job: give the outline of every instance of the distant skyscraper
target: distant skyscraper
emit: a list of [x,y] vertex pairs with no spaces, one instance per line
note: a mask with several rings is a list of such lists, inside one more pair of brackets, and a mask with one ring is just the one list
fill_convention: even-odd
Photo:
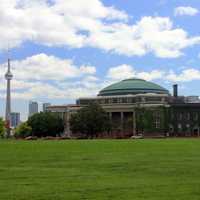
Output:
[[16,112],[11,112],[11,127],[16,128],[20,123],[20,113]]
[[50,103],[43,103],[43,112],[46,112],[47,111],[47,107],[51,105]]
[[36,113],[38,113],[38,103],[34,101],[30,101],[29,104],[29,116],[31,116]]
[[11,111],[11,87],[10,89],[11,85],[11,81],[13,77],[13,76],[10,69],[10,59],[8,59],[8,67],[7,71],[5,75],[5,79],[7,80],[7,86],[6,101],[6,111],[5,115],[6,125],[6,132],[8,138],[10,135],[10,119],[11,115],[10,117]]

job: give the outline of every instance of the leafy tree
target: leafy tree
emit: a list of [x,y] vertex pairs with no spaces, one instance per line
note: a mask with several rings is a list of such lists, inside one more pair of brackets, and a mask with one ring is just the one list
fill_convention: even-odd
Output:
[[64,128],[64,124],[62,119],[57,114],[48,112],[42,112],[35,114],[29,118],[27,122],[30,127],[32,128],[32,135],[34,136],[41,137],[52,136],[54,137],[61,134],[63,132]]
[[29,126],[27,122],[23,122],[25,123],[21,123],[15,130],[15,137],[20,138],[24,138],[30,136],[32,132],[32,128]]
[[70,121],[70,128],[73,133],[77,133],[87,137],[88,138],[93,138],[99,136],[97,135],[106,131],[108,132],[109,131],[111,126],[110,123],[109,117],[108,115],[99,104],[93,103],[91,104],[90,104],[86,107],[82,108],[76,113],[71,116]]
[[0,137],[3,137],[5,132],[5,126],[4,122],[2,118],[0,118]]

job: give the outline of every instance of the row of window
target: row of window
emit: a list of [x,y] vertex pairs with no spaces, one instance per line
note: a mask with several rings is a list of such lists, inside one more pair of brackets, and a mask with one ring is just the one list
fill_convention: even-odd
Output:
[[180,113],[176,113],[174,116],[174,113],[171,113],[171,119],[174,119],[176,114],[176,119],[180,121],[185,120],[192,120],[197,121],[199,118],[199,116],[197,112],[191,112],[193,113],[189,112],[178,112]]
[[[199,130],[200,130],[198,125],[193,126],[187,123],[185,124],[178,123],[177,126],[178,132],[180,132],[180,133],[184,131],[185,132],[189,131],[187,132],[189,132],[193,130],[194,131],[198,132],[199,134]],[[174,132],[174,128],[173,125],[170,125],[170,132]]]
[[82,105],[88,105],[89,103],[96,102],[100,104],[124,104],[128,103],[145,102],[165,102],[166,100],[165,98],[157,97],[127,97],[125,98],[110,98],[89,100],[90,99],[79,99],[77,102],[77,104]]

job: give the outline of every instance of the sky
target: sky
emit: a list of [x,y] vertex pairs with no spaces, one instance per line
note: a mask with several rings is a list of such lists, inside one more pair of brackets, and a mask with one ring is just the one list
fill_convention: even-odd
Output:
[[74,103],[77,98],[95,96],[98,91],[112,83],[128,78],[140,78],[157,83],[171,91],[174,83],[179,84],[179,95],[195,95],[200,96],[200,31],[199,27],[200,15],[200,0],[142,0],[138,1],[128,0],[31,0],[1,0],[0,7],[0,116],[5,116],[5,99],[6,83],[4,75],[6,71],[8,54],[11,59],[11,69],[14,76],[12,82],[12,111],[21,113],[22,120],[26,120],[28,111],[28,101],[33,100],[38,101],[40,105],[46,102],[53,104],[63,104]]

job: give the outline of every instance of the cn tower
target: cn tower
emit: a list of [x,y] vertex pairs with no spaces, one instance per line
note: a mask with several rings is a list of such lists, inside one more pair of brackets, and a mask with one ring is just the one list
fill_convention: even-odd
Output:
[[10,137],[10,131],[11,131],[10,127],[10,123],[11,107],[11,81],[13,77],[13,76],[10,69],[10,59],[8,59],[8,66],[7,71],[5,75],[5,79],[7,80],[7,86],[6,101],[6,111],[5,115],[6,125],[6,136],[9,137]]

